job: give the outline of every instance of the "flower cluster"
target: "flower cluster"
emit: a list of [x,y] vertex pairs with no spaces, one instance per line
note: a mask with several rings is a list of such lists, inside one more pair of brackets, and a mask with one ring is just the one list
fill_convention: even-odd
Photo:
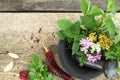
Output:
[[[115,21],[112,19],[115,17],[115,13],[118,11],[118,7],[115,2],[114,0],[107,0],[108,2],[106,3],[108,3],[106,7],[106,12],[100,8],[94,5],[94,6],[87,3],[90,3],[90,0],[81,0],[81,3],[80,8],[83,14],[83,15],[80,16],[80,19],[75,22],[73,22],[67,19],[61,19],[57,21],[57,23],[60,29],[57,33],[58,36],[60,40],[65,40],[69,43],[68,44],[66,47],[72,51],[72,55],[79,56],[79,62],[80,66],[82,66],[84,65],[86,61],[92,62],[92,63],[96,62],[100,60],[113,60],[120,61],[120,28],[116,26]],[[85,7],[85,5],[88,6],[90,7]],[[112,6],[109,5],[113,4],[112,5]],[[117,18],[116,22],[118,20]]]
[[115,42],[106,36],[101,34],[100,34],[98,38],[99,40],[100,45],[102,48],[102,49],[106,50],[104,49],[109,50],[112,45],[112,44]]
[[85,55],[86,54],[87,59],[89,62],[93,62],[93,63],[98,61],[101,60],[102,55],[101,51],[103,50],[101,49],[106,50],[104,49],[109,50],[114,41],[109,38],[108,39],[105,35],[99,34],[97,37],[96,32],[93,33],[91,33],[88,35],[89,36],[80,40],[80,50],[82,53],[83,51]]

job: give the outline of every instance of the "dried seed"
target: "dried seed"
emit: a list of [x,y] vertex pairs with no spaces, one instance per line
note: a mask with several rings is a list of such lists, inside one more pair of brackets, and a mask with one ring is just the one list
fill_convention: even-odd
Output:
[[40,33],[42,29],[40,27],[38,33]]
[[8,53],[9,56],[16,59],[20,57],[16,54],[14,53],[13,53]]
[[31,46],[31,49],[35,48],[33,47],[35,46]]
[[39,41],[41,40],[37,39],[37,43],[39,43]]
[[14,66],[14,62],[13,61],[11,62],[4,68],[4,72],[10,71],[13,67]]

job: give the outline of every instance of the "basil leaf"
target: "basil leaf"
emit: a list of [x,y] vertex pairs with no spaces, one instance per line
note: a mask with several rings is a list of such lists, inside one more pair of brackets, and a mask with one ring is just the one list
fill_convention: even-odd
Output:
[[61,19],[57,21],[57,25],[58,24],[60,29],[63,30],[69,29],[73,24],[70,20],[66,19]]

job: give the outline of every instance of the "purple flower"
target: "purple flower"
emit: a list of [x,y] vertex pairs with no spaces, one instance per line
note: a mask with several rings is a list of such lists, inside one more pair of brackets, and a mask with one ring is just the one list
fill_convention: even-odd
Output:
[[90,40],[87,36],[87,38],[83,39],[80,40],[80,45],[83,46],[79,49],[82,51],[86,54],[88,52],[88,48],[92,45],[94,44],[91,40],[91,38]]
[[80,40],[80,45],[81,45],[87,49],[94,43],[91,41],[92,40],[87,37],[88,38]]
[[81,47],[80,50],[86,54],[88,51],[85,47]]
[[86,54],[87,58],[87,60],[90,62],[94,62],[92,63],[99,61],[97,60],[101,60],[102,55],[97,53],[97,55],[95,56],[90,55],[92,54]]

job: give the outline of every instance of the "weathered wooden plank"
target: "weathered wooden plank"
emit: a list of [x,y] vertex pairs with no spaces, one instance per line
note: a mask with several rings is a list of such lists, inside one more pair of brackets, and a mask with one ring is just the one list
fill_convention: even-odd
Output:
[[[80,11],[79,5],[80,5],[81,0],[0,0],[0,11]],[[96,5],[105,10],[106,10],[106,8],[107,0],[91,0],[92,5]],[[117,5],[120,5],[120,1],[118,0],[116,0]]]
[[[28,69],[27,65],[22,63],[21,61],[29,62],[30,58],[33,54],[37,54],[43,59],[45,59],[45,52],[43,49],[42,45],[41,45],[41,41],[45,39],[46,41],[46,45],[52,50],[56,57],[54,58],[57,60],[57,64],[60,64],[59,57],[58,59],[57,51],[58,39],[56,33],[58,31],[58,27],[56,21],[61,18],[65,18],[69,19],[74,22],[75,21],[79,19],[80,13],[16,13],[0,13],[0,80],[19,80],[17,76],[12,76],[14,75],[4,73],[3,70],[6,65],[10,62],[13,61],[13,59],[9,56],[4,53],[9,52],[16,53],[19,57],[19,58],[14,60],[15,61],[15,65],[11,71],[7,73],[17,73],[22,70],[28,70]],[[103,75],[102,75],[95,79],[92,80],[106,80],[105,76]],[[120,74],[114,77],[113,80],[120,80]],[[33,41],[37,38],[36,37],[40,39],[40,42],[38,43],[37,43]],[[120,13],[119,13],[115,15],[118,16],[116,17],[120,18]],[[38,34],[39,28],[41,28],[41,32],[39,33]],[[33,39],[31,39],[31,34],[33,34]],[[118,23],[116,22],[117,25],[120,26],[119,21]],[[62,80],[58,78],[57,78],[56,80]],[[78,80],[80,79],[76,79],[74,80]],[[55,45],[57,46],[52,46]],[[62,67],[61,65],[60,67]]]

